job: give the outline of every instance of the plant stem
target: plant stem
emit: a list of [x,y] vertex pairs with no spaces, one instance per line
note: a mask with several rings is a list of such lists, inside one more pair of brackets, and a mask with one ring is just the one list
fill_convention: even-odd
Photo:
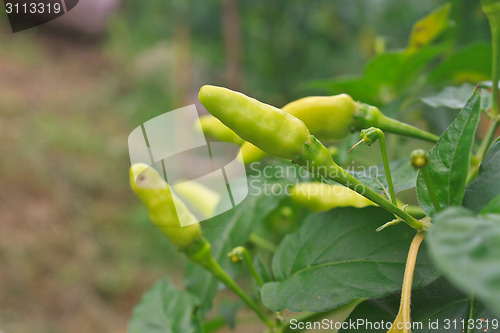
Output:
[[255,267],[252,262],[251,258],[246,248],[242,246],[239,246],[231,251],[229,255],[230,256],[237,255],[235,256],[241,257],[237,260],[243,259],[244,261],[247,265],[260,288],[264,285],[262,279],[255,268]]
[[418,138],[427,141],[435,143],[438,141],[439,137],[435,135],[415,127],[388,117],[383,114],[378,108],[362,103],[358,103],[358,108],[354,116],[353,127],[359,130],[371,127],[377,127],[384,131],[410,137]]
[[471,156],[473,157],[472,161],[472,165],[469,171],[467,182],[468,184],[477,177],[479,170],[480,164],[484,158],[488,151],[491,145],[495,138],[495,134],[497,129],[500,124],[500,115],[490,120],[491,121],[484,138],[479,148],[476,156]]
[[417,232],[410,246],[405,269],[401,298],[400,307],[398,314],[394,322],[393,327],[387,333],[399,332],[408,333],[411,331],[405,328],[404,330],[399,329],[395,326],[399,323],[402,323],[404,328],[406,324],[411,322],[410,314],[411,308],[411,295],[413,280],[414,272],[419,248],[421,244],[425,237],[425,233],[421,232]]
[[[410,226],[418,230],[423,230],[426,226],[422,222],[417,220],[413,217],[407,213],[402,210],[398,207],[385,199],[370,188],[365,185],[356,179],[346,171],[343,177],[346,181],[342,184],[350,188],[371,200],[390,212],[400,217],[405,222]],[[331,178],[336,181],[341,182],[335,178]]]
[[439,137],[435,135],[417,128],[385,116],[380,118],[376,127],[380,128],[385,131],[401,135],[406,136],[417,138],[430,142],[435,143],[438,141]]
[[277,250],[277,246],[271,242],[263,238],[255,233],[252,233],[250,236],[249,241],[262,248],[268,251],[273,253]]
[[484,137],[480,147],[479,148],[476,157],[479,161],[483,160],[491,145],[495,138],[495,134],[497,129],[500,124],[500,117],[498,116],[491,120],[490,124]]
[[483,12],[487,15],[489,21],[492,38],[492,108],[491,113],[495,118],[499,113],[499,85],[500,45],[500,2],[496,0],[481,0]]
[[241,298],[259,317],[266,325],[272,329],[274,329],[274,325],[268,317],[264,313],[248,296],[236,283],[222,268],[213,257],[210,249],[211,247],[209,242],[202,237],[197,243],[193,244],[190,248],[186,249],[186,254],[188,255],[189,259],[198,264],[207,270]]
[[377,136],[380,141],[380,147],[384,168],[385,174],[387,182],[389,189],[390,197],[392,204],[397,206],[397,202],[394,188],[390,169],[387,152],[385,138],[383,131],[377,128],[376,130]]
[[337,165],[333,160],[327,149],[312,135],[309,140],[304,146],[304,150],[301,154],[297,156],[294,162],[306,168],[310,172],[339,183],[359,193],[390,212],[398,216],[410,226],[418,230],[423,230],[429,228],[429,224],[419,221],[390,202],[370,188],[356,179],[344,169]]
[[366,145],[370,146],[378,139],[380,143],[380,150],[381,152],[385,175],[389,190],[389,194],[388,195],[383,185],[379,182],[378,182],[382,187],[388,198],[389,196],[393,205],[397,205],[397,201],[392,180],[386,145],[385,137],[383,132],[380,128],[371,127],[370,128],[361,130],[361,140],[352,147],[347,153],[348,153],[361,143],[365,143]]
[[429,195],[436,211],[437,212],[439,212],[441,208],[437,197],[432,185],[432,182],[427,166],[426,166],[421,169],[421,170]]
[[[474,309],[475,303],[475,299],[474,295],[471,295],[469,299],[470,301],[468,317],[468,320],[473,319],[474,319],[474,313],[475,307]],[[469,325],[467,325],[467,329],[466,333],[473,333],[474,329]],[[467,322],[468,324],[468,321]]]

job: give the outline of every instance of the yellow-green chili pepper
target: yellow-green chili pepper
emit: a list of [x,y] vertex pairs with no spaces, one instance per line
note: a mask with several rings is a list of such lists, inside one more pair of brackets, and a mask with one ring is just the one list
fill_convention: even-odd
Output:
[[131,165],[130,172],[130,184],[132,189],[145,205],[148,209],[149,216],[151,220],[160,231],[179,249],[184,249],[201,239],[201,231],[199,223],[196,223],[181,227],[179,220],[188,221],[196,221],[195,217],[190,213],[184,205],[171,191],[168,185],[158,173],[151,167],[145,164],[139,164]]
[[168,185],[154,169],[145,164],[133,164],[130,169],[130,182],[132,189],[146,206],[149,212],[149,216],[151,220],[165,235],[173,244],[186,254],[189,259],[209,271],[229,288],[235,292],[269,327],[273,327],[273,324],[266,315],[227,274],[220,266],[212,255],[210,243],[202,236],[199,223],[188,225],[184,227],[180,226],[179,219],[195,219],[183,204],[172,193]]
[[208,218],[214,216],[217,205],[220,201],[220,195],[216,192],[212,190],[201,184],[194,181],[187,181],[178,183],[174,187],[176,193],[195,210],[204,218]]
[[311,133],[321,141],[331,141],[344,139],[350,132],[354,113],[356,109],[356,103],[349,95],[345,94],[331,96],[314,96],[302,98],[286,105],[281,109],[303,121]]
[[302,153],[304,143],[309,139],[310,134],[306,126],[302,121],[277,108],[263,103],[239,93],[220,87],[205,85],[200,89],[199,96],[200,101],[210,113],[236,132],[238,136],[252,143],[264,151],[270,154],[287,159],[293,159]]
[[329,210],[336,207],[346,207],[350,206],[360,208],[375,205],[373,202],[354,191],[344,186],[338,185],[333,185],[317,182],[304,182],[294,186],[291,191],[291,197],[293,201],[312,210],[317,212]]
[[[304,123],[312,134],[322,141],[331,141],[340,140],[346,137],[350,132],[354,113],[356,109],[356,104],[352,98],[346,94],[331,96],[314,96],[302,98],[285,105],[282,110],[299,119]],[[244,162],[247,164],[261,160],[267,154],[250,143],[246,142],[242,145],[241,150]]]
[[328,149],[324,146],[315,137],[311,135],[303,122],[291,115],[281,110],[263,103],[239,93],[224,88],[211,86],[203,86],[199,93],[199,99],[209,112],[218,118],[238,135],[269,154],[288,159],[304,167],[312,173],[331,179],[356,191],[391,212],[403,218],[406,223],[415,228],[420,230],[428,227],[423,222],[419,221],[384,199],[374,191],[360,182],[345,170],[338,166],[333,160]]
[[251,143],[247,141],[245,141],[241,146],[240,150],[241,154],[241,161],[245,163],[246,164],[248,164],[259,161],[267,155],[267,153],[263,151],[262,150]]
[[199,118],[199,122],[195,122],[195,129],[200,132],[213,138],[223,142],[231,142],[241,146],[245,142],[237,134],[221,122],[220,120],[213,116],[209,115],[204,115]]

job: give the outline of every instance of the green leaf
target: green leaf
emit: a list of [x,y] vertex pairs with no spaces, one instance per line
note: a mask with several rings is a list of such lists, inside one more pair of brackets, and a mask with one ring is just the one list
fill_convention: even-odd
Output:
[[[471,319],[480,320],[475,322],[477,330],[473,332],[486,332],[490,333],[499,332],[498,325],[492,326],[492,320],[496,320],[497,325],[499,319],[480,303],[476,302],[471,303],[470,298],[462,293],[451,285],[446,279],[440,278],[428,286],[418,290],[414,290],[412,294],[412,310],[411,317],[414,324],[421,323],[422,328],[415,327],[412,331],[413,333],[462,332],[462,327],[454,327],[454,320],[457,325],[461,325],[461,320],[467,321],[472,311]],[[383,322],[388,323],[392,323],[396,317],[398,312],[400,297],[400,292],[392,295],[379,299],[365,301],[356,308],[347,319],[347,322],[356,322],[359,320],[364,320],[364,322],[377,323]],[[363,325],[360,327],[352,327],[348,329],[341,330],[342,333],[385,333],[388,329],[382,329],[368,328]],[[448,322],[452,326],[448,329],[445,328]],[[430,323],[437,325],[430,327]]]
[[335,94],[344,93],[348,94],[356,100],[361,100],[366,103],[373,105],[377,105],[382,103],[381,97],[379,95],[380,87],[381,83],[368,80],[363,77],[353,76],[344,76],[331,79],[323,80],[316,80],[308,82],[307,86],[312,89],[322,89],[333,95]]
[[409,52],[416,52],[436,38],[440,34],[449,26],[449,15],[451,7],[451,3],[448,3],[438,8],[428,15],[416,22],[413,26],[407,50]]
[[263,257],[262,253],[258,253],[254,258],[253,262],[257,272],[262,279],[263,283],[269,282],[273,280],[272,273],[271,264],[267,261],[271,260],[267,260]]
[[[337,208],[327,212],[311,215],[296,232],[284,238],[273,258],[273,272],[277,281],[265,284],[261,290],[262,300],[267,307],[274,311],[279,311],[286,308],[292,311],[308,311],[319,312],[336,308],[357,298],[375,298],[389,294],[401,288],[406,258],[410,242],[414,236],[414,230],[404,225],[397,225],[378,233],[374,230],[394,217],[379,207],[359,208]],[[427,285],[437,277],[433,267],[427,259],[424,248],[422,248],[415,273],[414,286],[419,287]]]
[[453,283],[462,290],[475,295],[499,314],[500,312],[500,215],[491,214],[485,215],[477,215],[473,212],[462,207],[452,207],[438,214],[433,220],[433,225],[428,234],[429,248],[433,259],[437,266],[449,279]]
[[[461,111],[457,118],[446,131],[442,134],[437,143],[428,153],[429,159],[429,163],[427,169],[430,175],[431,184],[439,203],[440,207],[456,206],[460,206],[464,197],[472,147],[476,130],[479,122],[480,104],[480,90],[476,89],[472,96]],[[423,210],[430,216],[435,215],[435,208],[432,202],[426,185],[421,170],[418,172],[417,185],[417,190],[418,200]]]
[[365,69],[365,79],[376,82],[380,84],[387,84],[392,85],[395,81],[399,72],[399,68],[403,65],[408,56],[405,53],[396,51],[396,52],[385,53],[378,56],[372,59],[368,64]]
[[464,201],[464,206],[476,212],[480,211],[494,198],[500,195],[500,142],[497,142],[486,155],[480,166],[478,177],[467,186]]
[[312,81],[308,83],[309,87],[319,89],[326,89],[330,94],[347,93],[357,100],[361,100],[366,103],[374,105],[385,104],[393,100],[399,92],[416,81],[415,76],[434,58],[443,52],[444,48],[427,46],[417,52],[410,54],[403,51],[394,51],[382,54],[372,59],[367,65],[363,76],[355,77],[340,77],[328,80]]
[[423,78],[422,71],[429,67],[435,58],[447,50],[446,45],[427,45],[419,50],[418,52],[408,55],[405,61],[399,69],[399,72],[394,83],[395,88],[399,93],[404,89],[413,85]]
[[500,214],[500,195],[499,195],[493,199],[481,210],[481,214],[491,214],[489,213],[496,214]]
[[[270,164],[253,164],[248,175],[249,195],[243,202],[233,209],[202,223],[202,229],[205,237],[211,244],[213,257],[230,276],[234,277],[242,266],[231,263],[227,255],[234,247],[244,245],[248,240],[251,234],[257,230],[266,217],[274,211],[287,196],[286,187],[300,180],[309,180],[316,179],[304,169],[287,161],[277,160],[271,160]],[[213,299],[222,286],[212,275],[197,265],[189,262],[187,266],[187,270],[184,281],[187,289],[194,294],[199,296],[201,303],[201,312],[204,316],[211,308]]]
[[[205,237],[211,244],[211,249],[213,256],[220,265],[232,276],[236,276],[236,271],[241,265],[235,265],[228,260],[227,255],[234,247],[242,245],[247,241],[251,234],[260,224],[269,213],[273,211],[286,194],[285,192],[274,195],[264,192],[264,188],[259,188],[263,192],[251,194],[240,204],[236,207],[222,214],[202,223],[202,229]],[[197,265],[190,262],[189,261],[184,281],[187,289],[192,293],[199,296],[201,300],[201,313],[206,314],[211,307],[213,299],[219,290],[218,284],[218,280],[205,270]]]
[[[469,83],[465,83],[458,87],[447,87],[437,94],[430,96],[422,98],[422,102],[434,108],[443,107],[454,109],[461,109],[466,103],[471,94],[474,90],[475,86]],[[488,90],[484,89],[481,95],[481,108],[484,110],[488,110],[491,106],[491,94]]]
[[[390,167],[395,193],[416,187],[417,171],[410,165],[408,157],[400,160],[390,162]],[[383,188],[388,189],[387,181],[384,170],[383,164],[380,164],[375,167],[370,167],[366,170],[361,172],[350,172],[353,176],[374,190],[380,193],[383,193]]]
[[435,68],[430,74],[429,79],[430,83],[451,82],[477,82],[489,80],[491,76],[492,67],[491,54],[492,52],[491,45],[486,43],[482,43],[478,44],[470,45],[463,49],[452,53],[452,55]]
[[184,332],[188,333],[201,331],[200,321],[197,319],[196,308],[199,302],[197,297],[186,291],[179,290],[166,279],[158,281],[149,291],[147,291],[143,296],[141,301],[134,309],[128,325],[128,333],[171,333]]

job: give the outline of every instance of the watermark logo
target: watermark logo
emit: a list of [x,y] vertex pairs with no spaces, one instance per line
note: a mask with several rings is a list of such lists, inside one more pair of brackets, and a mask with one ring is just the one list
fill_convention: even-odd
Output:
[[[244,200],[248,193],[248,189],[245,166],[238,159],[239,147],[233,143],[213,142],[207,142],[203,133],[194,130],[201,127],[196,105],[190,105],[158,116],[146,122],[132,131],[129,136],[128,143],[131,164],[144,163],[158,172],[168,184],[174,196],[179,197],[195,215],[195,222],[178,214],[181,226],[199,222],[220,214],[231,209]],[[207,204],[216,202],[215,209],[202,209]],[[141,174],[134,174],[136,180]],[[174,200],[177,209],[178,200]],[[178,213],[183,210],[179,206]]]
[[10,22],[11,28],[13,33],[29,29],[48,22],[67,13],[75,7],[79,2],[79,0],[4,0],[5,10]]

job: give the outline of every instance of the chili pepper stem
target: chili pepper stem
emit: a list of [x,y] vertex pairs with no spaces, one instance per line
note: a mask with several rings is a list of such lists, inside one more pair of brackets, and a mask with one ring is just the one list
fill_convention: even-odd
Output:
[[273,253],[277,251],[277,246],[271,242],[265,239],[259,235],[255,233],[252,233],[249,238],[249,241],[254,244],[268,251]]
[[[376,203],[383,208],[396,215],[403,219],[403,221],[412,227],[418,230],[422,230],[426,228],[426,227],[422,222],[417,220],[412,216],[402,210],[395,205],[388,201],[371,189],[363,184],[352,176],[346,172],[344,185],[352,189]],[[333,179],[335,180],[340,182],[339,180]]]
[[[388,158],[384,133],[381,129],[373,127],[368,128],[370,129],[362,129],[361,134],[362,139],[351,148],[347,153],[347,154],[357,146],[363,142],[370,146],[378,139],[380,143],[380,149],[382,157],[386,179],[389,190],[389,194],[385,193],[390,198],[393,205],[397,205],[397,201],[393,184],[392,179]],[[386,192],[385,188],[383,192]]]
[[207,270],[241,298],[259,317],[269,328],[274,329],[274,325],[268,317],[264,313],[248,296],[222,268],[213,257],[210,249],[211,247],[209,242],[203,238],[185,249],[185,251],[190,260],[198,264]]
[[377,127],[388,132],[394,133],[400,135],[412,137],[435,143],[438,141],[439,137],[435,135],[417,128],[396,120],[385,116],[384,116],[379,119]]
[[388,117],[381,113],[378,108],[362,103],[357,103],[358,108],[354,116],[353,125],[355,129],[359,130],[371,127],[377,127],[384,131],[410,137],[416,138],[435,143],[438,141],[439,137],[435,135],[415,127]]
[[423,230],[428,227],[427,223],[419,221],[390,202],[370,188],[363,184],[342,168],[335,163],[331,157],[327,149],[312,135],[309,140],[304,146],[304,151],[295,158],[294,162],[305,167],[312,173],[316,174],[339,183],[355,191],[369,199],[383,208],[403,219],[408,225],[418,230]]
[[422,175],[428,191],[432,202],[437,213],[438,212],[439,212],[441,208],[437,197],[432,185],[432,181],[428,170],[427,167],[422,167],[424,168],[421,168]]
[[[425,237],[425,233],[421,232],[417,232],[410,246],[406,264],[403,282],[401,298],[400,307],[398,314],[393,324],[393,327],[387,332],[389,333],[396,332],[409,333],[411,329],[407,328],[407,323],[411,322],[410,314],[411,302],[411,295],[413,279],[416,262],[417,257],[420,246]],[[405,328],[402,330],[397,328],[397,323],[402,323]]]
[[386,146],[385,137],[383,131],[377,128],[376,130],[377,136],[380,141],[380,147],[384,168],[385,174],[387,182],[389,188],[390,198],[393,205],[397,205],[397,202],[391,174],[388,158]]

